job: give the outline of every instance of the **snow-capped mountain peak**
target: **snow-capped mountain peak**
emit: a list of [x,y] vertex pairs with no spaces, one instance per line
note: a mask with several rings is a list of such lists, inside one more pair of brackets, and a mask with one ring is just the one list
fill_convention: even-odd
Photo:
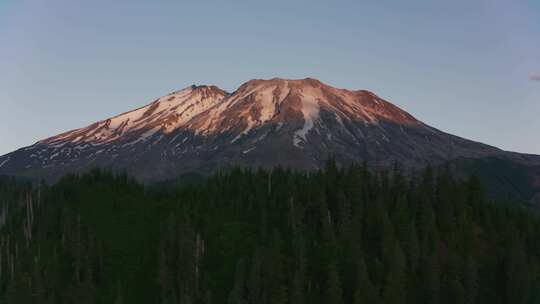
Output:
[[276,78],[268,80],[252,79],[230,94],[214,86],[191,86],[159,98],[145,106],[93,124],[87,127],[64,133],[39,142],[31,146],[0,157],[0,173],[42,177],[53,179],[70,172],[80,172],[95,166],[123,169],[143,180],[155,181],[170,178],[187,171],[210,172],[217,168],[240,164],[252,166],[272,167],[278,165],[306,169],[319,168],[330,155],[343,163],[366,161],[389,164],[398,161],[411,166],[422,166],[426,161],[435,162],[457,157],[478,157],[502,153],[498,149],[447,134],[422,123],[406,112],[369,91],[338,89],[311,78],[294,80]]
[[67,143],[97,145],[127,140],[143,140],[157,133],[169,134],[180,129],[190,130],[198,134],[208,135],[229,132],[240,132],[244,134],[253,129],[269,123],[282,124],[292,120],[303,120],[304,124],[296,132],[291,140],[298,146],[301,140],[305,141],[308,133],[316,126],[321,111],[332,112],[341,124],[345,121],[359,121],[375,125],[382,120],[405,124],[414,124],[419,123],[412,116],[368,91],[352,91],[339,89],[326,85],[315,79],[309,78],[297,80],[275,78],[268,80],[249,80],[233,93],[229,94],[215,86],[191,86],[164,96],[141,108],[93,124],[88,127],[68,132],[45,140],[39,143],[60,146]]
[[245,132],[268,123],[282,123],[292,120],[303,120],[305,124],[296,134],[305,139],[305,135],[314,125],[322,111],[334,113],[339,121],[347,120],[375,124],[382,120],[386,121],[412,125],[419,123],[415,118],[397,107],[368,91],[352,91],[331,87],[311,78],[292,80],[276,78],[268,80],[251,80],[244,84],[236,91],[215,107],[209,109],[207,115],[199,117],[188,125],[189,127],[203,134],[226,132],[233,130]]

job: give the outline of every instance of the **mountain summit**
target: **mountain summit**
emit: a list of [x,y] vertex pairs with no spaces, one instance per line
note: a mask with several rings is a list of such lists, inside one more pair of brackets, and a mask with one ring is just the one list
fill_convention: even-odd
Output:
[[189,172],[209,173],[217,169],[240,165],[256,167],[272,167],[278,165],[300,169],[317,169],[330,157],[343,164],[366,161],[384,167],[397,161],[412,168],[462,157],[477,158],[488,156],[511,156],[506,152],[490,146],[460,138],[440,131],[423,123],[401,109],[371,92],[363,90],[354,91],[335,88],[311,78],[296,80],[275,78],[268,80],[249,80],[231,94],[215,86],[191,86],[164,96],[141,108],[93,124],[87,127],[67,132],[41,141],[31,146],[0,157],[0,174],[18,175],[53,180],[67,173],[81,172],[97,166],[123,170],[144,181],[150,182],[168,179]]

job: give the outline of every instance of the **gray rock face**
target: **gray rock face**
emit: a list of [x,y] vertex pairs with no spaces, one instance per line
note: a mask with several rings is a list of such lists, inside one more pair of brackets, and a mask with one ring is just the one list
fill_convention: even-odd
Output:
[[64,133],[0,157],[0,174],[42,178],[53,181],[65,174],[82,172],[97,166],[126,171],[143,182],[154,182],[169,179],[188,172],[209,173],[218,169],[239,165],[255,167],[272,167],[277,165],[299,169],[317,169],[331,156],[340,164],[365,161],[380,166],[388,166],[397,161],[407,167],[418,168],[429,163],[435,164],[459,157],[478,158],[493,156],[512,159],[524,163],[540,163],[538,157],[505,152],[493,147],[444,133],[421,122],[406,112],[368,91],[352,91],[334,88],[310,78],[301,80],[274,79],[248,81],[232,94],[213,86],[193,86],[167,95],[142,108],[96,123],[84,128]]

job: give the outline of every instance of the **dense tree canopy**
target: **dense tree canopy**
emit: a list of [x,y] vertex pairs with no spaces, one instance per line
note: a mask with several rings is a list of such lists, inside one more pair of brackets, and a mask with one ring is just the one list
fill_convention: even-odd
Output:
[[340,168],[330,161],[324,171],[309,173],[295,172],[278,168],[271,171],[233,170],[227,173],[218,173],[202,181],[165,188],[146,188],[125,176],[96,170],[81,176],[67,176],[55,185],[34,187],[9,179],[0,180],[1,237],[0,242],[0,303],[226,303],[230,304],[281,303],[379,303],[383,304],[404,303],[540,303],[540,221],[536,215],[519,207],[495,204],[487,200],[477,179],[458,181],[446,169],[434,170],[429,168],[419,177],[405,177],[397,170],[375,174],[363,166]]

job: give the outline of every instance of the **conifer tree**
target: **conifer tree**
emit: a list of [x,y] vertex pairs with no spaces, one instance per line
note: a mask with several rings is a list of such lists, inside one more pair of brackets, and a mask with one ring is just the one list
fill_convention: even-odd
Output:
[[377,291],[370,278],[369,277],[365,263],[363,258],[359,258],[357,270],[357,285],[354,294],[354,304],[358,304],[371,303],[376,304],[380,303],[380,299]]
[[328,269],[325,298],[326,298],[325,303],[330,304],[343,304],[343,292],[339,275],[337,268],[335,264],[332,263],[328,265]]
[[405,299],[407,294],[406,289],[406,263],[404,255],[399,245],[400,244],[395,244],[392,249],[393,253],[390,261],[390,268],[387,276],[385,282],[383,293],[383,298],[385,303],[390,304],[395,303],[399,303]]
[[255,253],[253,254],[249,276],[249,279],[247,283],[249,301],[252,303],[262,303],[263,299],[262,300],[263,280],[263,259],[261,251],[263,251],[259,248],[256,248]]
[[267,278],[266,287],[268,287],[268,303],[273,304],[283,304],[287,303],[288,297],[288,292],[286,283],[284,259],[282,251],[282,240],[279,231],[276,229],[273,234],[274,236],[270,250],[269,263],[267,266]]
[[478,278],[477,267],[475,259],[473,255],[468,255],[465,259],[464,280],[465,303],[472,304],[476,303],[478,288]]
[[517,237],[513,236],[514,238],[510,247],[506,263],[506,279],[507,277],[506,288],[507,302],[510,302],[518,304],[525,304],[529,299],[529,275],[527,270],[529,266],[528,265],[526,256],[523,251],[521,244]]
[[245,272],[246,272],[244,259],[240,259],[236,266],[236,271],[235,275],[234,284],[231,292],[228,299],[228,304],[243,304],[247,303],[245,296],[246,285],[245,278]]
[[116,289],[116,294],[114,302],[114,304],[124,304],[124,297],[122,285],[119,283]]

